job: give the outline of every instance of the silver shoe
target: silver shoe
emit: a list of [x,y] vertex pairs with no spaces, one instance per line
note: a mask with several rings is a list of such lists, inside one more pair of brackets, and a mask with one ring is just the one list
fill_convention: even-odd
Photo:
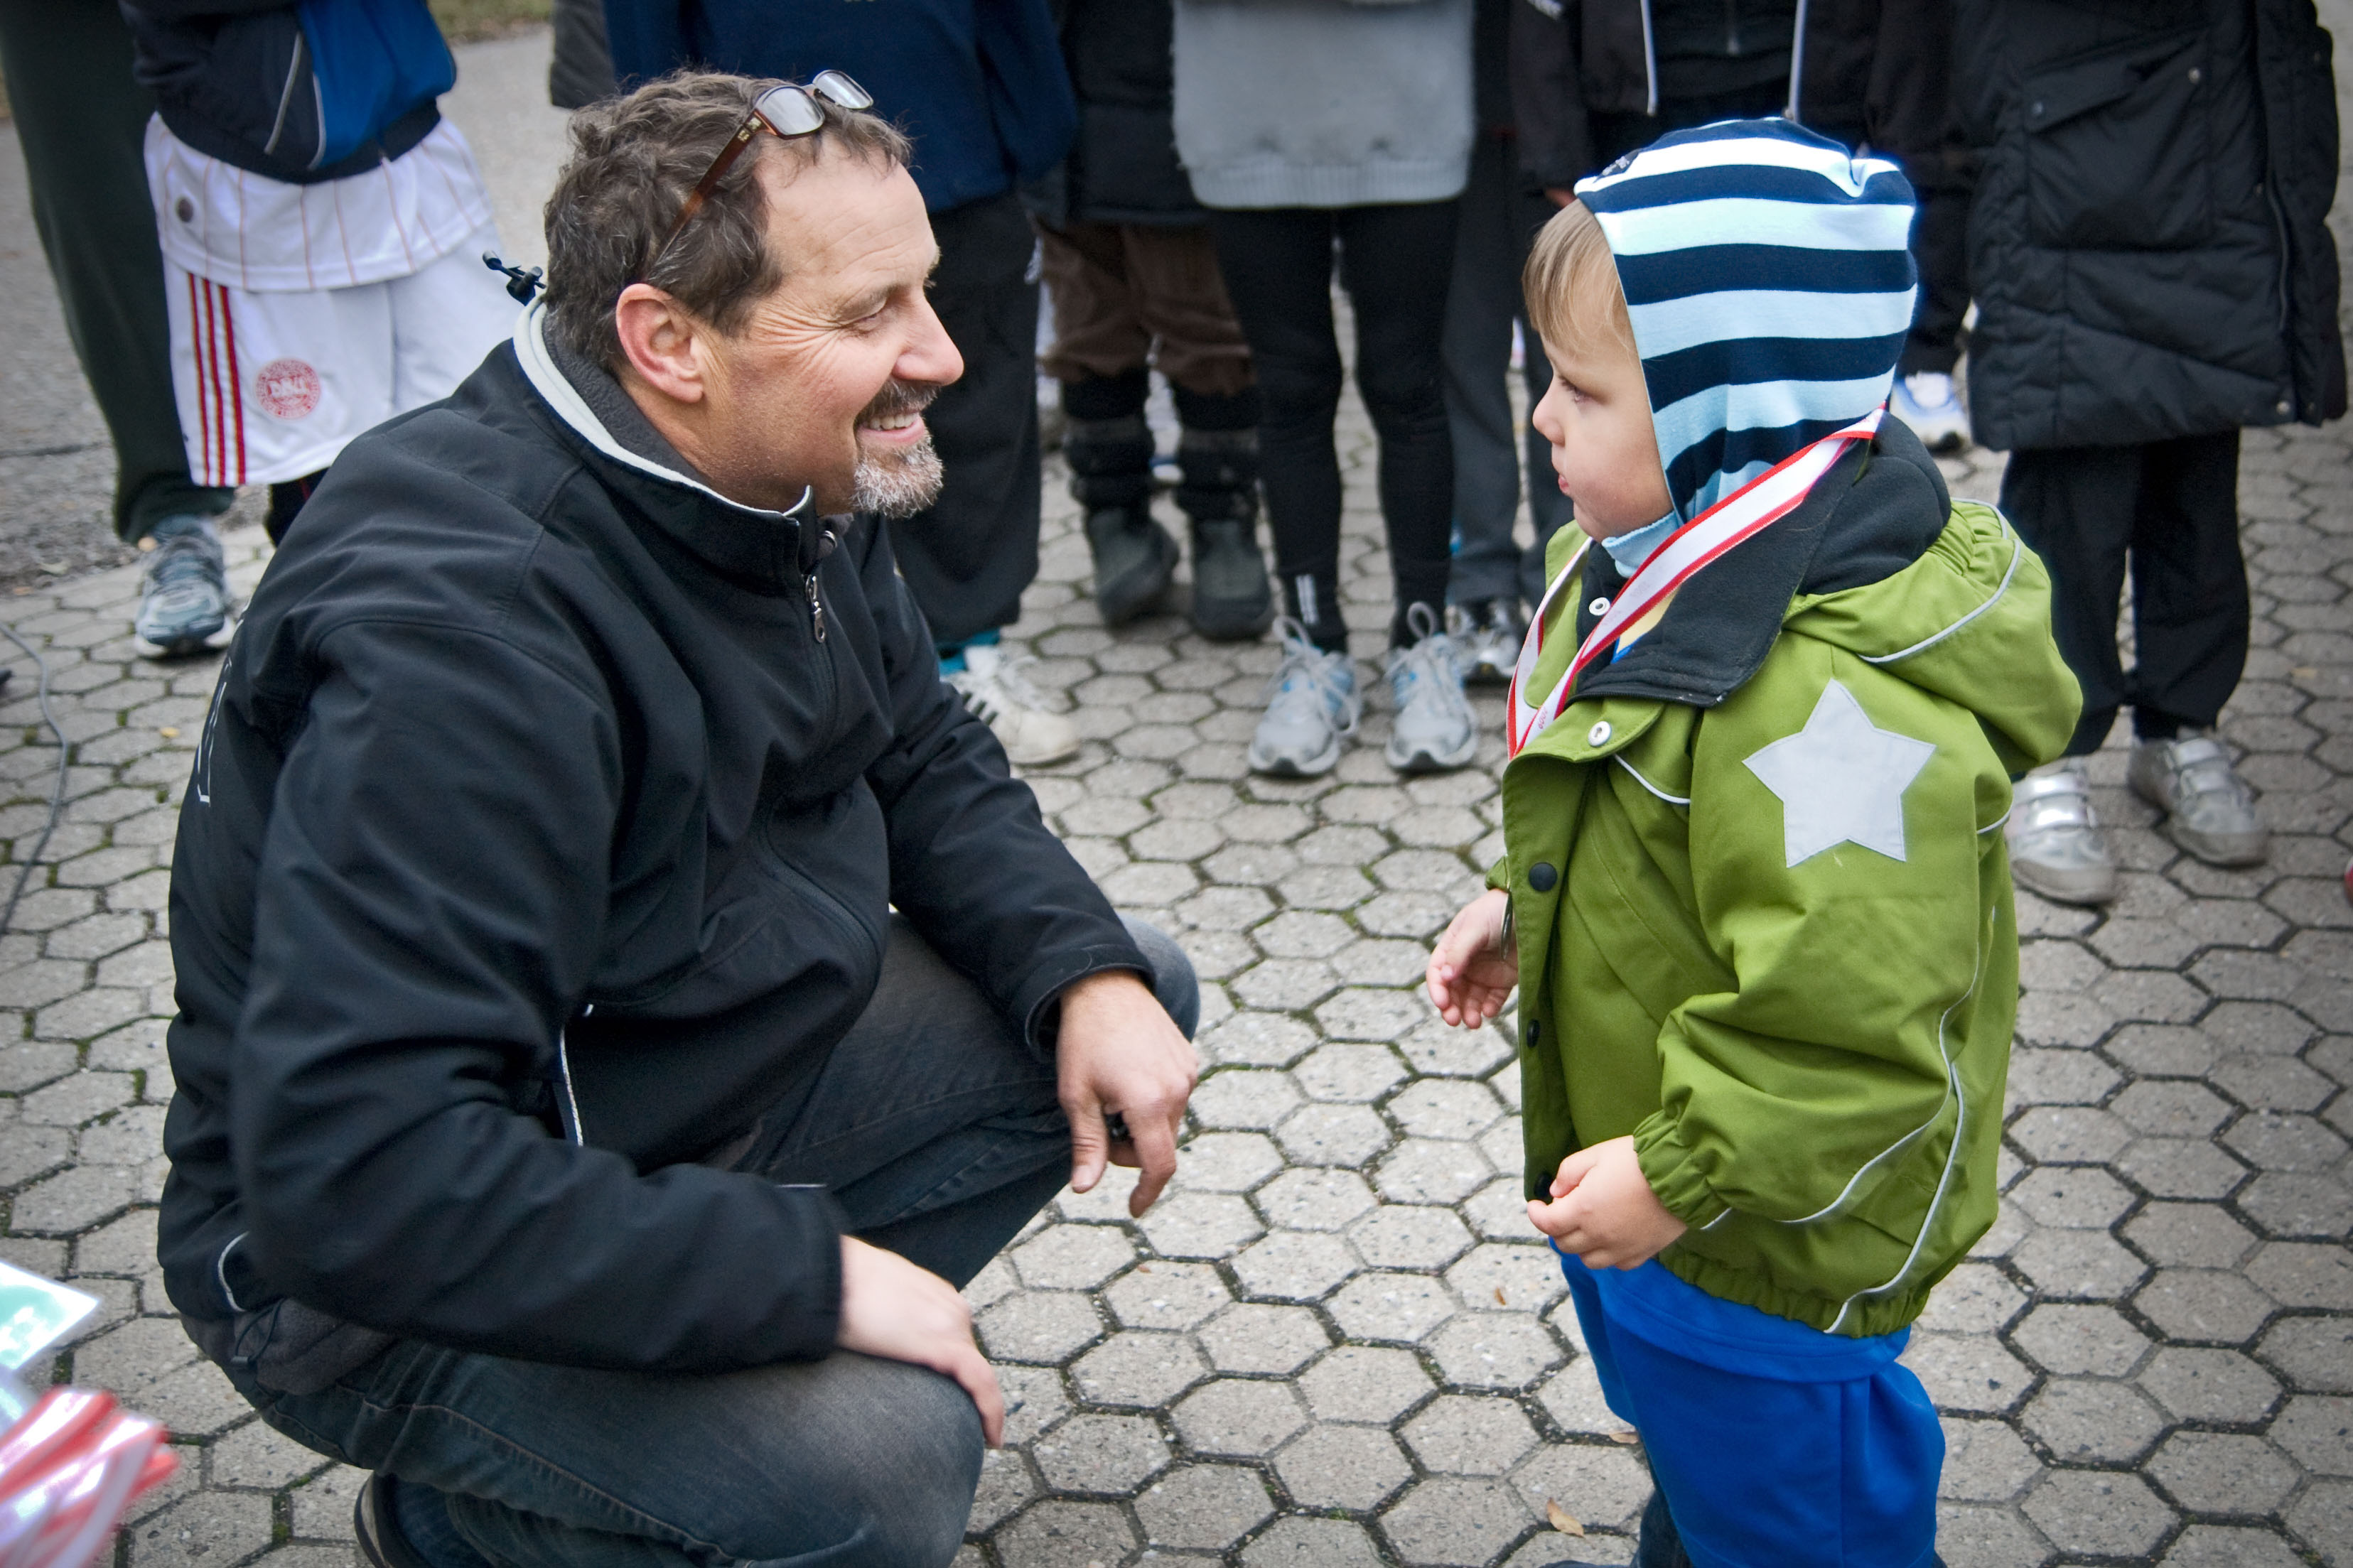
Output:
[[1508,684],[1514,670],[1525,632],[1513,605],[1501,598],[1449,606],[1446,615],[1447,632],[1460,655],[1465,682],[1476,684]]
[[1251,770],[1278,776],[1317,776],[1336,766],[1343,740],[1356,733],[1362,708],[1353,664],[1345,651],[1326,653],[1307,640],[1303,626],[1286,616],[1275,622],[1282,647],[1282,659],[1268,686],[1268,705],[1247,752]]
[[142,566],[142,598],[133,626],[134,647],[142,656],[152,658],[182,658],[224,647],[234,633],[222,549],[210,519],[183,514],[160,521],[150,532],[153,542]]
[[1027,679],[1018,667],[1032,661],[1026,656],[1010,655],[998,646],[976,644],[965,647],[965,668],[944,677],[959,692],[969,709],[992,729],[1012,763],[1024,766],[1043,766],[1069,759],[1081,750],[1081,733],[1070,718],[1047,710],[1047,699]]
[[2209,733],[2193,732],[2174,740],[2140,742],[2135,745],[2127,766],[2127,782],[2137,795],[2167,814],[2161,827],[2177,845],[2201,861],[2224,868],[2259,865],[2267,855],[2267,832],[2256,814],[2251,788],[2236,774],[2227,750]]
[[2046,898],[2071,904],[2095,905],[2111,901],[2117,894],[2117,865],[2098,826],[2089,797],[2084,762],[2079,758],[2064,758],[2030,772],[2014,784],[2011,812],[2004,828],[2015,882]]
[[1438,617],[1427,605],[1416,604],[1408,608],[1408,623],[1419,640],[1408,647],[1391,649],[1385,666],[1396,710],[1393,730],[1385,750],[1391,767],[1409,773],[1442,771],[1465,765],[1476,753],[1478,737],[1475,716],[1463,691],[1462,655],[1451,637],[1438,628]]

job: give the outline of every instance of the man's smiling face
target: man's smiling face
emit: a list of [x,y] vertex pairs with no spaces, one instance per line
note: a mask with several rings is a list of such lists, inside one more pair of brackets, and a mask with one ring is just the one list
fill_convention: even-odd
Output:
[[630,341],[628,291],[624,294],[622,336],[640,384],[662,395],[647,412],[686,457],[732,500],[782,510],[796,504],[806,486],[819,514],[868,509],[899,516],[919,510],[937,494],[940,469],[921,410],[963,371],[963,362],[925,297],[925,282],[939,258],[921,195],[904,168],[885,170],[831,148],[805,166],[765,147],[756,172],[765,189],[768,244],[783,262],[784,280],[724,337],[692,321],[643,332],[644,356]]

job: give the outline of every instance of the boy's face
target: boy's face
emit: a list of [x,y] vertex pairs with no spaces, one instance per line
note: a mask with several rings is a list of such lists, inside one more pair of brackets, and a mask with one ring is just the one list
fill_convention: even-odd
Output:
[[1573,353],[1546,340],[1543,346],[1556,374],[1535,411],[1532,424],[1551,443],[1553,465],[1562,491],[1572,499],[1577,525],[1594,540],[1614,537],[1656,522],[1672,505],[1658,452],[1644,375],[1635,351],[1612,336],[1606,336],[1583,353]]

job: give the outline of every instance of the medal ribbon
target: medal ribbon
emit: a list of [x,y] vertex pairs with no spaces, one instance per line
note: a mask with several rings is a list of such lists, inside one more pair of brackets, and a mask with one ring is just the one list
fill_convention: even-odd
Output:
[[1590,542],[1581,544],[1548,587],[1525,636],[1512,680],[1506,715],[1509,754],[1515,756],[1568,707],[1577,679],[1602,650],[1699,571],[1799,506],[1814,484],[1842,454],[1847,442],[1873,437],[1883,416],[1883,407],[1801,449],[1725,498],[1662,542],[1629,582],[1578,648],[1567,671],[1541,702],[1529,702],[1525,697],[1541,656],[1547,611],[1565,585],[1573,580]]

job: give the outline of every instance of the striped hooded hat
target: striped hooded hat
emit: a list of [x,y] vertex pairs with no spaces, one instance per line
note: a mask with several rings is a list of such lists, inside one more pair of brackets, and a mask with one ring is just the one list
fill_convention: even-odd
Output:
[[1895,163],[1849,151],[1784,119],[1725,121],[1668,135],[1576,185],[1576,193],[1598,220],[1616,260],[1644,371],[1670,494],[1683,522],[1807,445],[1857,420],[1885,401],[1914,312],[1916,272],[1907,247],[1915,199]]

